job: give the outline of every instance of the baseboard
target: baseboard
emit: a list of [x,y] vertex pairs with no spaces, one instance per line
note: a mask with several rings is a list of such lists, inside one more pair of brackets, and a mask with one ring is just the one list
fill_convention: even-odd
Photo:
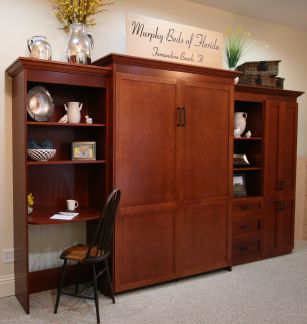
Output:
[[15,294],[15,279],[14,275],[9,275],[5,276],[0,276],[0,298],[3,297],[11,296]]

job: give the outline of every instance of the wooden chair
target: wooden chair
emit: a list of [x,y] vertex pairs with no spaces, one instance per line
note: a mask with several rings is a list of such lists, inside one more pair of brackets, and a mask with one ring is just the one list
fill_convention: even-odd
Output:
[[[119,205],[121,193],[119,189],[115,189],[109,196],[105,204],[94,236],[90,245],[84,245],[82,244],[73,246],[63,251],[60,258],[64,260],[61,272],[54,311],[56,315],[61,295],[62,294],[68,295],[81,298],[87,298],[95,300],[97,323],[100,323],[97,282],[97,278],[106,272],[106,275],[113,303],[115,303],[114,292],[110,276],[108,264],[108,258],[111,252],[110,251],[116,214]],[[79,293],[80,267],[83,264],[88,264],[92,265],[92,271],[94,287],[94,297],[84,295]],[[75,293],[70,293],[62,292],[62,288],[64,281],[67,261],[73,261],[78,262],[78,272],[75,287]],[[96,267],[99,263],[101,268],[97,274]]]

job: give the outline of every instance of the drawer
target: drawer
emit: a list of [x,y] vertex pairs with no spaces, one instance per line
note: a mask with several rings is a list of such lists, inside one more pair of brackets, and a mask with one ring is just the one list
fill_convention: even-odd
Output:
[[246,240],[242,241],[233,241],[232,252],[232,256],[235,257],[251,254],[256,254],[260,252],[260,244],[259,240]]
[[233,220],[232,229],[232,233],[233,235],[250,232],[259,231],[260,229],[260,215],[253,215],[249,216],[244,216]]
[[262,199],[256,198],[257,199],[251,198],[249,199],[245,199],[236,201],[236,199],[233,200],[233,204],[232,213],[234,217],[237,216],[248,215],[259,214],[262,212],[262,208],[263,202],[262,204]]

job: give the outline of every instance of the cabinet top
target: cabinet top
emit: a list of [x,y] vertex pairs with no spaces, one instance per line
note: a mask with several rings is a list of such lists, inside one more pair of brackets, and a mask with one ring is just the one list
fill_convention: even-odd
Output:
[[287,97],[296,98],[304,94],[304,92],[298,91],[288,90],[273,88],[258,87],[245,85],[236,85],[235,88],[235,92],[242,93],[249,93],[266,95],[279,96]]
[[71,63],[56,61],[36,59],[23,57],[19,57],[6,69],[6,73],[11,77],[15,76],[20,72],[25,69],[36,69],[42,70],[63,72],[74,73],[79,73],[94,74],[102,76],[111,76],[111,69],[97,66],[93,65],[79,64]]
[[194,73],[208,76],[221,77],[228,79],[233,79],[243,73],[240,72],[227,70],[207,67],[204,67],[192,65],[156,60],[120,54],[116,54],[112,53],[93,62],[94,65],[104,66],[121,65],[125,65],[143,67],[147,68],[167,70],[181,72]]

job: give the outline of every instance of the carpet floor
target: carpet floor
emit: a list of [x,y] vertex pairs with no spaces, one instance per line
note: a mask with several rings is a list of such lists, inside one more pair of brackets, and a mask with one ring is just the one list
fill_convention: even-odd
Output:
[[[151,324],[155,323],[168,324],[264,324],[307,324],[307,241],[297,241],[296,246],[292,254],[233,267],[232,273],[223,270],[211,273],[122,294],[116,295],[116,304],[113,305],[110,299],[100,295],[100,307],[101,323],[114,324]],[[31,294],[30,301],[31,311],[30,315],[26,315],[14,296],[2,298],[0,300],[0,323],[21,323],[25,324],[62,323],[96,323],[94,302],[89,300],[81,300],[66,296],[62,297],[57,315],[53,314],[53,309],[55,298],[55,290]]]

